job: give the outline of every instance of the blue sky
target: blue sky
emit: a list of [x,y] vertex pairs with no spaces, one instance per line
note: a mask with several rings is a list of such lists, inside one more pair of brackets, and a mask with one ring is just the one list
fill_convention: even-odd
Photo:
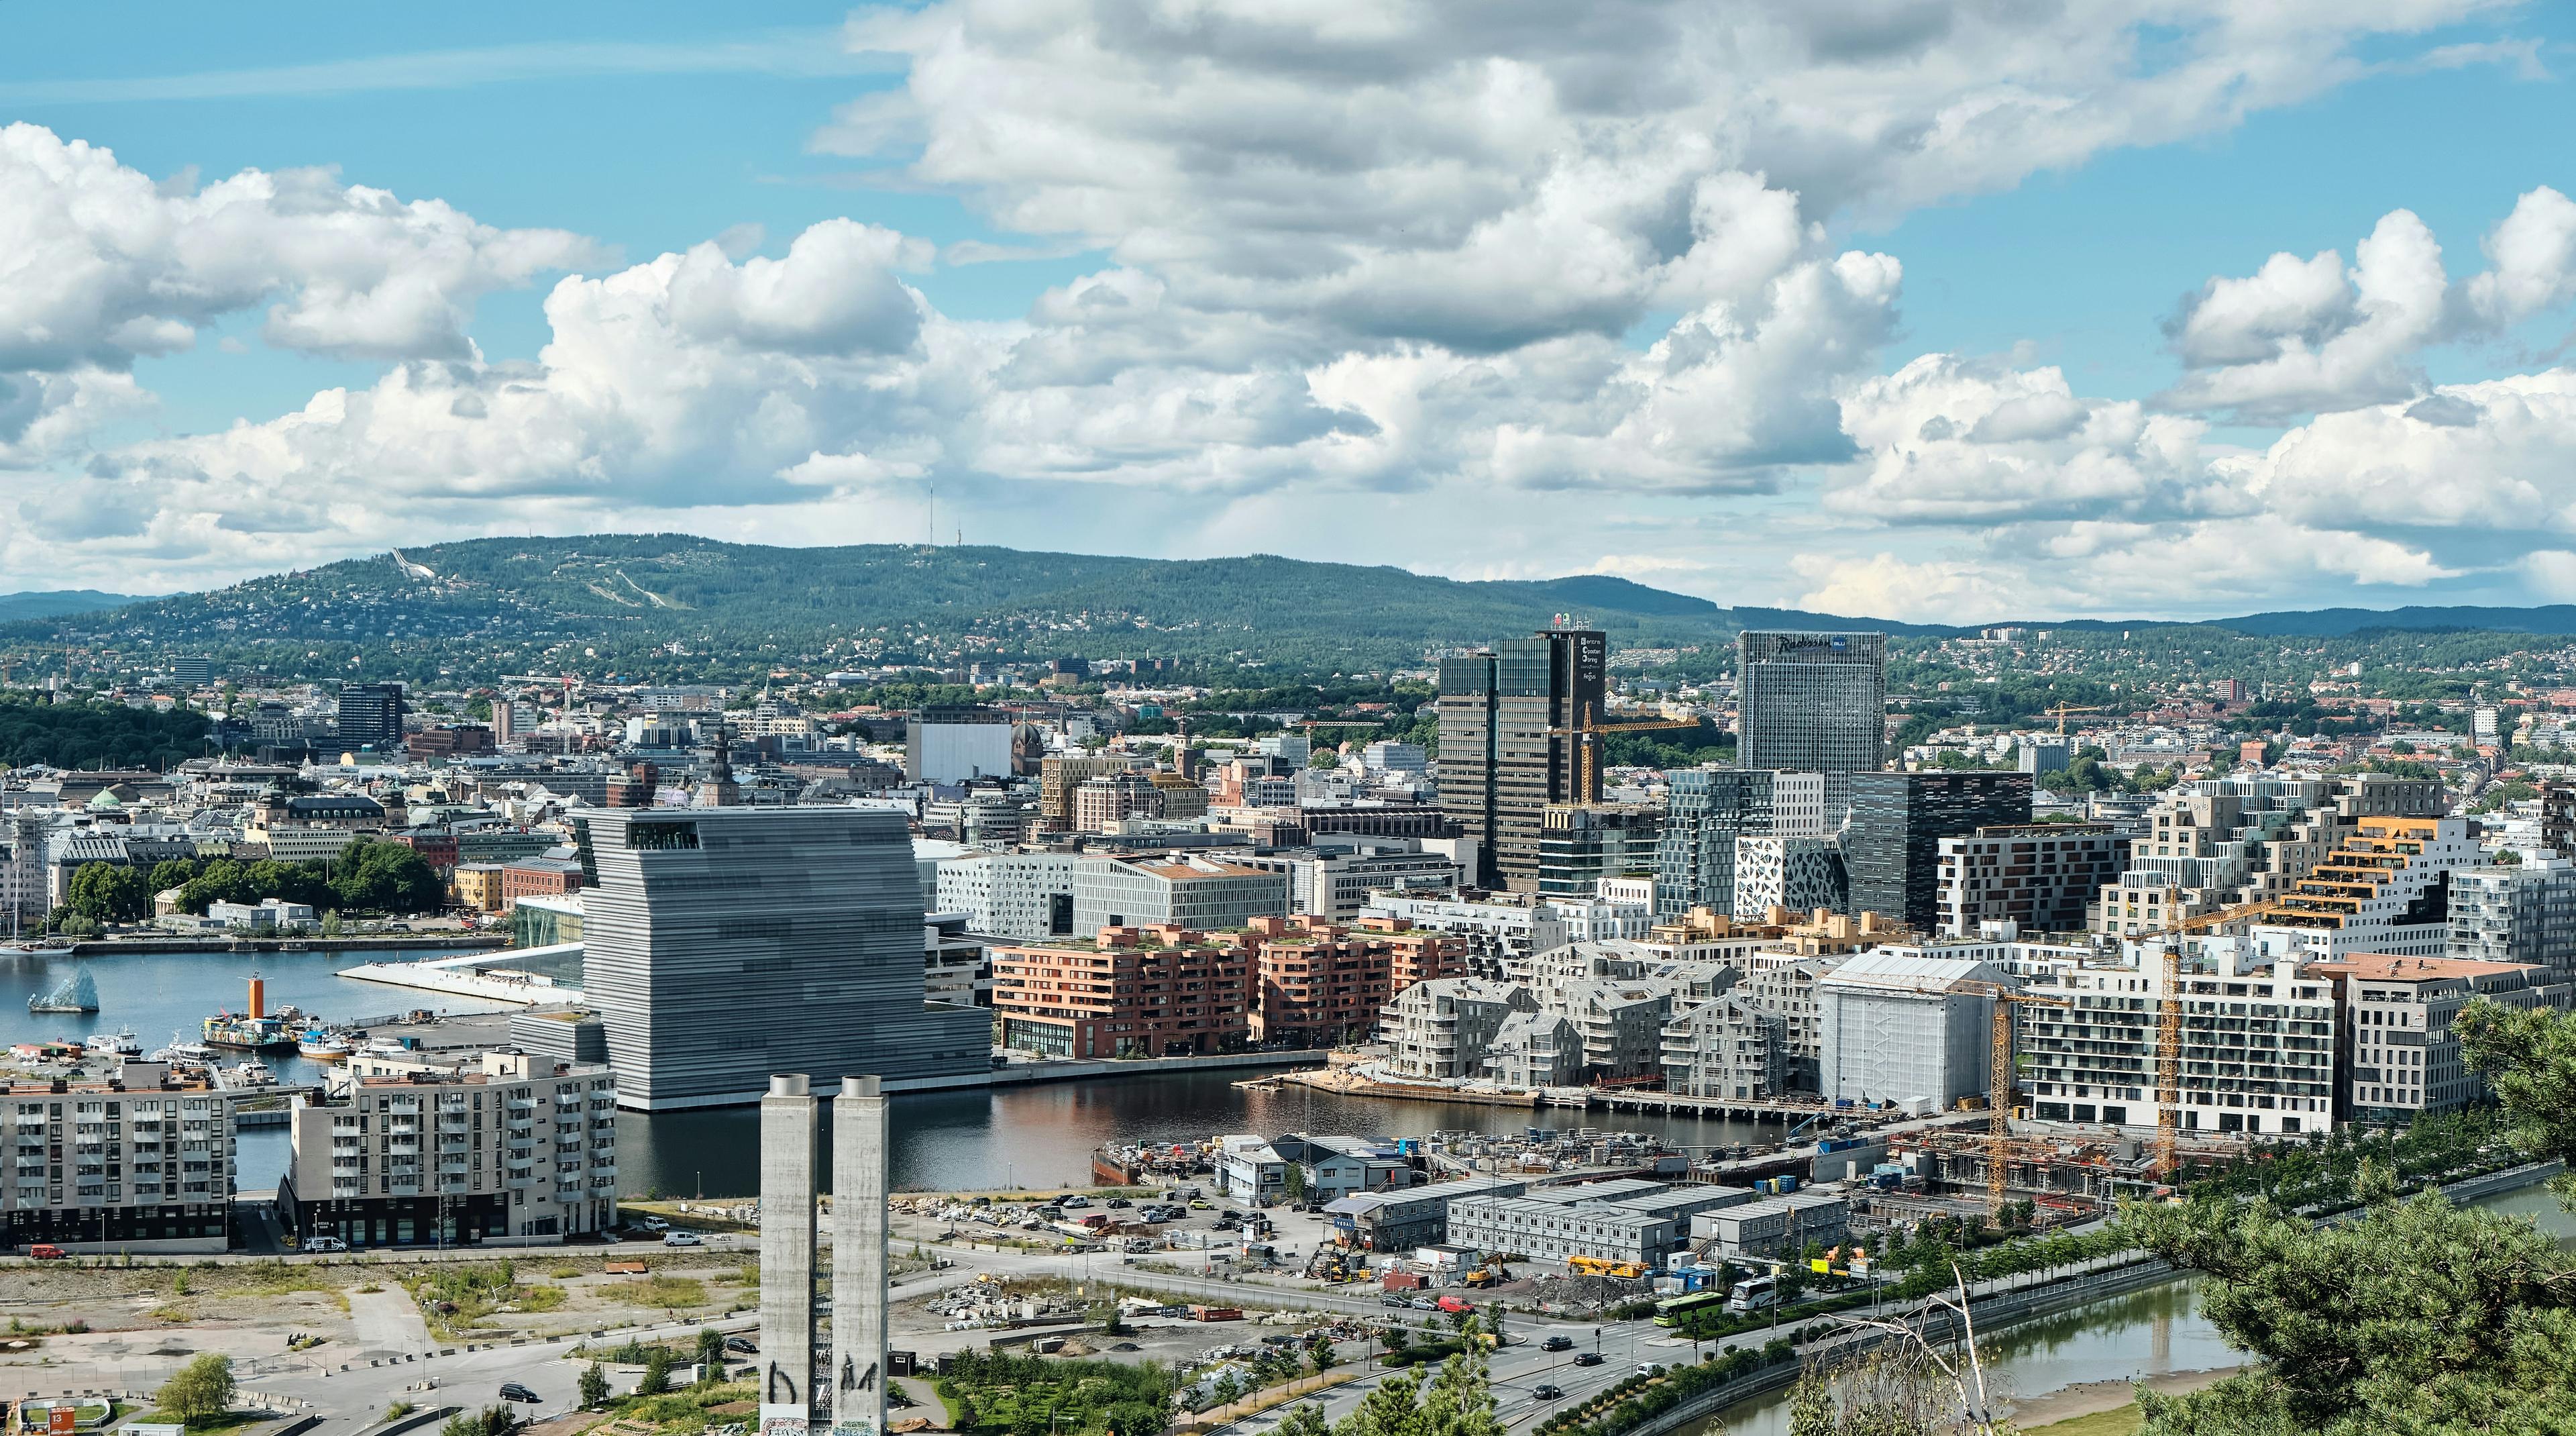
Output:
[[[1483,577],[1603,570],[1719,598],[1936,618],[2576,597],[2568,464],[2548,473],[2570,315],[2549,268],[2501,275],[2539,298],[2470,313],[2481,240],[2535,191],[2576,192],[2568,133],[2576,8],[2457,1],[2452,22],[2413,29],[2408,5],[2288,6],[2268,30],[2104,0],[2022,28],[1932,2],[1896,40],[1789,5],[1625,11],[1553,36],[1546,11],[1316,7],[1301,23],[1218,4],[1187,25],[1067,0],[1000,13],[960,0],[914,12],[784,3],[744,13],[681,5],[346,7],[0,7],[0,121],[37,125],[26,182],[49,184],[45,145],[87,142],[164,189],[163,235],[197,223],[259,253],[259,276],[218,300],[154,298],[204,282],[189,242],[116,293],[165,329],[67,358],[30,339],[16,434],[0,387],[1,585],[180,588],[422,536],[642,526],[784,542],[910,538],[932,482],[993,542],[1174,554],[1280,551]],[[2315,281],[2243,328],[2203,285],[2358,243],[2398,209],[2421,218],[2451,283],[2397,339],[2355,332],[2380,298]],[[420,213],[362,238],[268,200],[248,228],[217,229],[188,199],[231,175],[329,169],[328,205],[443,205],[496,232],[570,231],[536,268],[447,264]],[[550,295],[608,334],[651,311],[653,374],[543,365]],[[47,287],[131,260],[132,234],[79,234],[83,260],[0,268],[0,326],[17,302],[56,335]],[[2532,406],[2536,419],[2403,427],[2443,385],[2470,416]],[[334,313],[290,334],[274,314],[319,293]],[[331,389],[353,396],[321,422],[285,419]],[[893,137],[856,155],[854,103]],[[470,361],[431,310],[469,314]],[[387,336],[383,306],[436,289]],[[2187,366],[2167,328],[2212,332]],[[316,491],[379,486],[361,512]],[[962,244],[1046,255],[975,263]],[[2332,340],[2347,358],[2284,378]],[[1788,58],[1728,75],[1728,55]]]

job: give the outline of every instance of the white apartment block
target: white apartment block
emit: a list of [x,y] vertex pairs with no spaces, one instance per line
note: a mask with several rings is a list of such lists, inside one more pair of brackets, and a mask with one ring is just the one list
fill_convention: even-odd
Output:
[[[2335,1119],[2337,994],[2326,976],[2303,974],[2295,961],[2270,959],[2248,938],[2206,940],[2198,957],[2187,958],[2182,982],[2181,1125],[2185,1132],[2298,1135],[2330,1129]],[[2066,1007],[2032,1005],[2017,1009],[2021,1088],[2034,1118],[2143,1128],[2157,1125],[2157,1050],[2163,989],[2163,964],[2149,948],[2138,964],[2060,964],[2026,975],[2025,992],[2067,1001]]]
[[1067,852],[980,853],[944,859],[937,864],[935,908],[940,912],[966,912],[969,931],[986,936],[1030,940],[1071,934],[1076,856]]
[[1662,1029],[1662,1062],[1666,1091],[1687,1096],[1762,1099],[1788,1095],[1788,1044],[1785,1018],[1761,1010],[1749,997],[1729,994],[1676,1015]]
[[44,1242],[72,1251],[177,1254],[225,1251],[235,1184],[235,1142],[231,1097],[200,1084],[172,1081],[166,1064],[128,1061],[112,1083],[0,1085],[0,1159],[5,1159],[5,1181],[0,1181],[0,1231],[17,1251]]
[[509,1053],[485,1053],[469,1064],[447,1067],[436,1058],[352,1058],[344,1088],[327,1104],[298,1105],[291,1114],[292,1159],[277,1204],[298,1238],[328,1234],[357,1247],[551,1243],[616,1224],[616,1081],[609,1066]]
[[2509,1008],[2566,1010],[2576,992],[2567,975],[2549,968],[2463,959],[2364,956],[2308,966],[2308,975],[2331,981],[2341,995],[2341,1039],[2347,1054],[2344,1117],[2365,1122],[2403,1124],[2422,1112],[2455,1112],[2486,1095],[2486,1080],[2464,1063],[2453,1023],[2462,1007],[2481,997]]
[[1526,987],[1468,978],[1439,978],[1411,984],[1381,1011],[1379,1037],[1391,1050],[1384,1066],[1391,1075],[1430,1081],[1482,1077],[1487,1055],[1503,1025],[1513,1014],[1534,1012],[1537,1004]]

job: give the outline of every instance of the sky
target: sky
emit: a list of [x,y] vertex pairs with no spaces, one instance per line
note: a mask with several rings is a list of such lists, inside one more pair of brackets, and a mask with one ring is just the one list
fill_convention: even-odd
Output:
[[1266,552],[1480,579],[1606,572],[1720,601],[1919,621],[2223,615],[2290,607],[2576,602],[2575,6],[2482,0],[1758,0],[1437,5],[1373,0],[971,0],[855,9],[784,1],[751,8],[644,3],[421,8],[0,5],[0,588],[168,592],[452,537],[672,530],[755,543],[965,542],[1172,558]]

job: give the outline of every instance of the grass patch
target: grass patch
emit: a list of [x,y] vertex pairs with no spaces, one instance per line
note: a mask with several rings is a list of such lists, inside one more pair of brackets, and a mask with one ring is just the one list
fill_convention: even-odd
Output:
[[2035,1428],[2028,1428],[2028,1436],[2084,1436],[2135,1436],[2142,1424],[2143,1414],[2140,1407],[2134,1402],[2114,1410],[2081,1416]]
[[617,1288],[617,1295],[635,1305],[673,1310],[704,1305],[708,1299],[704,1283],[696,1279],[657,1275],[622,1283]]
[[609,1410],[617,1417],[650,1425],[659,1436],[696,1436],[704,1427],[740,1417],[730,1412],[720,1417],[713,1408],[749,1403],[757,1391],[751,1383],[736,1382],[681,1389],[664,1395],[643,1398],[627,1397],[610,1402]]
[[182,1306],[165,1305],[156,1308],[148,1313],[152,1319],[170,1324],[183,1324],[192,1319],[192,1314]]
[[514,1263],[506,1260],[489,1266],[430,1268],[405,1279],[433,1334],[448,1340],[472,1334],[486,1318],[505,1308],[529,1311],[549,1311],[562,1305],[566,1295],[560,1287],[527,1287],[516,1283]]
[[562,1265],[552,1269],[549,1274],[550,1278],[558,1281],[576,1279],[584,1275],[584,1271],[580,1267],[569,1265]]

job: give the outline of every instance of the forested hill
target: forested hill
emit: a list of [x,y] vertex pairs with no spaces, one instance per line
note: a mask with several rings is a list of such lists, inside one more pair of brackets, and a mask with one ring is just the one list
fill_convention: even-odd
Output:
[[[1430,651],[1528,633],[1563,613],[1609,631],[1615,647],[1727,646],[1740,625],[1733,613],[1707,601],[1600,575],[1525,582],[1459,582],[1390,568],[1307,562],[1270,556],[1173,561],[968,547],[866,546],[793,549],[730,544],[675,534],[479,540],[435,545],[253,580],[232,587],[0,629],[0,647],[38,658],[75,645],[118,667],[169,654],[205,654],[232,670],[263,669],[281,676],[477,681],[507,673],[563,673],[662,680],[723,679],[885,662],[945,663],[963,658],[1149,657],[1333,672],[1419,664]],[[1764,610],[1761,620],[1850,627],[1853,621]]]

